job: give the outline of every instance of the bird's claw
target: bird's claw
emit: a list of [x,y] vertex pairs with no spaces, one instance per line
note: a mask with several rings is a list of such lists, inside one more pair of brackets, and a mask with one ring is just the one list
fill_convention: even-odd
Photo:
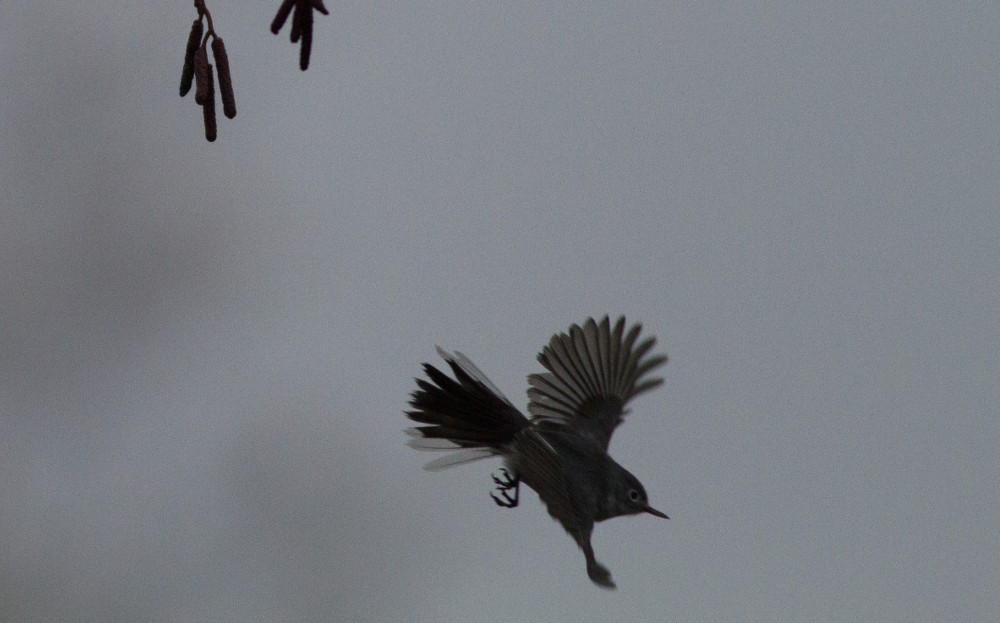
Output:
[[492,479],[500,490],[508,490],[511,488],[517,487],[519,483],[519,478],[513,477],[507,469],[502,466],[498,471],[503,474],[503,479],[495,475],[491,475]]
[[500,490],[498,494],[493,492],[489,493],[497,505],[506,508],[513,508],[518,505],[518,501],[516,493],[513,497],[505,490]]
[[[502,478],[495,475],[490,475],[496,485],[496,492],[491,492],[490,495],[498,506],[509,508],[513,508],[518,505],[519,489],[520,480],[517,476],[513,476],[506,468],[499,468],[502,474]],[[509,492],[513,489],[513,495]]]

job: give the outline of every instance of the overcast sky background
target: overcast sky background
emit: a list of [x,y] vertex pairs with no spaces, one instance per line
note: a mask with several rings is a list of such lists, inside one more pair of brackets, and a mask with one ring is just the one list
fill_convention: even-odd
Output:
[[[297,47],[267,31],[278,2],[207,1],[231,59],[239,115],[219,122],[218,142],[205,143],[199,108],[176,95],[184,46],[195,11],[190,1],[45,3],[7,0],[0,4],[0,328],[0,621],[994,621],[1000,608],[1000,11],[995,2],[327,2],[331,17],[317,16],[312,67],[300,73]],[[670,358],[662,388],[639,399],[610,452],[644,482],[653,504],[673,519],[621,518],[598,524],[593,546],[620,586],[613,594],[589,582],[581,552],[528,489],[515,511],[499,510],[490,499],[492,461],[431,474],[420,468],[431,456],[405,447],[403,410],[422,361],[435,361],[434,344],[466,353],[520,406],[536,353],[554,332],[605,312],[642,322]]]

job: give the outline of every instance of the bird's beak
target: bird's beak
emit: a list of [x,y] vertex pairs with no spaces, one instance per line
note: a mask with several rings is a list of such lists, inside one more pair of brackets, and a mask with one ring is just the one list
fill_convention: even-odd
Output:
[[655,516],[666,519],[670,519],[667,515],[649,506],[644,507],[644,512],[648,513]]

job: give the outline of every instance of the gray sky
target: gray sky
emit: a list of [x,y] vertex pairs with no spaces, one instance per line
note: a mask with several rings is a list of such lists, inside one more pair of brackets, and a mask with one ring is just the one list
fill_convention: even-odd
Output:
[[[1000,12],[994,3],[721,2],[331,2],[331,17],[317,17],[311,69],[298,71],[297,48],[266,30],[279,2],[208,1],[233,66],[239,115],[219,122],[218,142],[204,142],[199,108],[176,92],[192,8],[190,1],[49,3],[8,0],[0,4],[0,142],[3,146],[0,251],[0,621],[209,621],[993,621],[1000,608],[1000,417],[1000,80]],[[579,549],[528,490],[515,511],[499,510],[488,497],[494,461],[431,474],[420,469],[429,456],[404,447],[405,404],[422,361],[435,361],[434,344],[463,351],[521,405],[536,353],[554,331],[605,312],[643,322],[671,358],[663,388],[639,399],[610,449],[673,519],[621,518],[598,525],[593,545],[620,587],[612,594],[590,584]]]

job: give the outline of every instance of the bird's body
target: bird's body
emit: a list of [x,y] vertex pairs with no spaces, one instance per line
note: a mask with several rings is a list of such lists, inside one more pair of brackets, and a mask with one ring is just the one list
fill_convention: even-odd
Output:
[[[525,432],[509,462],[523,482],[540,494],[551,515],[568,530],[584,528],[591,523],[614,517],[616,509],[611,494],[609,474],[620,474],[625,470],[600,448],[575,435],[554,429]],[[552,471],[539,473],[535,453],[543,454],[547,459],[558,457],[551,462]]]
[[459,451],[427,465],[431,470],[497,454],[505,458],[504,478],[494,477],[498,492],[491,495],[500,506],[512,507],[518,504],[518,485],[523,482],[536,491],[550,513],[578,543],[586,556],[588,575],[596,583],[607,588],[615,588],[608,569],[596,561],[590,541],[594,523],[617,516],[644,512],[666,518],[662,513],[650,507],[642,483],[607,454],[609,439],[625,413],[624,407],[631,398],[662,383],[662,378],[643,379],[647,372],[666,362],[666,356],[645,357],[655,342],[651,337],[635,345],[641,327],[635,324],[626,336],[622,317],[612,330],[607,316],[599,324],[592,319],[554,337],[538,356],[549,372],[529,375],[530,420],[517,410],[466,357],[438,350],[457,376],[454,380],[427,363],[423,366],[432,383],[418,378],[408,417],[426,425],[411,429],[413,447],[424,449],[450,449]]

